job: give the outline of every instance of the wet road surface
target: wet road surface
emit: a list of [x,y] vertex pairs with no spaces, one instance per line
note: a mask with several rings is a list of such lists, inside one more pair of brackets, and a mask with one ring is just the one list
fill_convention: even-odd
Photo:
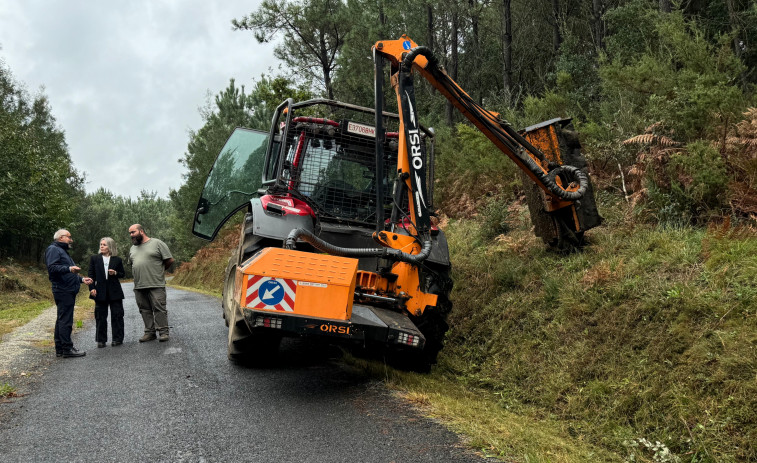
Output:
[[85,358],[54,359],[25,396],[0,406],[6,408],[0,427],[0,462],[53,462],[110,462],[139,461],[194,462],[248,461],[253,462],[473,462],[484,460],[464,449],[456,435],[420,415],[386,391],[382,385],[343,365],[330,349],[318,349],[300,340],[284,341],[278,366],[264,369],[234,366],[226,358],[226,331],[218,299],[168,287],[170,342],[137,343],[143,328],[130,285],[125,283],[126,340],[120,347],[95,348],[94,323],[73,335],[77,348],[88,351]]

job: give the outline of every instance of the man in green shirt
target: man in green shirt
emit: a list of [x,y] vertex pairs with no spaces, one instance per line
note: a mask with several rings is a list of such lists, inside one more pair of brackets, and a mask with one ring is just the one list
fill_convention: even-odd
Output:
[[[174,261],[167,245],[159,239],[148,237],[140,224],[134,224],[128,229],[133,245],[130,249],[130,259],[134,281],[134,288],[135,298],[145,325],[145,331],[139,342],[151,341],[157,338],[160,342],[169,341],[169,332],[166,303],[165,279],[164,272],[171,266]],[[155,336],[157,331],[159,336]]]

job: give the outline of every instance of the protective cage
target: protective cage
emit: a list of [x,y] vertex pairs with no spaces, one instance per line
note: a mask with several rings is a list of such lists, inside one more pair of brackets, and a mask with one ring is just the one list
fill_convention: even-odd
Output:
[[[372,224],[376,223],[376,163],[375,116],[371,110],[357,107],[345,107],[321,103],[301,108],[295,106],[292,112],[284,150],[286,156],[280,171],[279,185],[286,185],[288,190],[305,199],[316,211],[320,219]],[[394,184],[397,179],[398,132],[399,120],[396,116],[388,115],[383,118],[385,137],[383,148],[383,199],[384,221],[390,218],[394,201]],[[400,216],[408,216],[407,195],[398,195]],[[423,141],[428,145],[429,137],[424,134]]]

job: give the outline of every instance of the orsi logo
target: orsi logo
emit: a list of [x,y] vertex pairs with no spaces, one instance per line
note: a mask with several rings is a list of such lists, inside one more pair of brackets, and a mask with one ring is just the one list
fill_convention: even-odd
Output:
[[322,324],[319,329],[323,332],[334,333],[339,334],[350,335],[351,327],[345,326],[336,326],[328,324]]

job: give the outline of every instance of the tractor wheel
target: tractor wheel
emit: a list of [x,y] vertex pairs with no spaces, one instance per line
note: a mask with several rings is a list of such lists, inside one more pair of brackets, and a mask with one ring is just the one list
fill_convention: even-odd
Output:
[[276,358],[282,337],[278,334],[267,331],[251,331],[239,310],[232,309],[231,312],[228,335],[228,359],[234,363],[242,365],[261,366],[271,365]]
[[235,277],[236,271],[236,265],[231,264],[227,270],[224,285],[222,297],[222,313],[226,326],[228,327],[231,312],[233,305]]
[[228,318],[227,316],[228,326],[228,357],[231,362],[239,364],[248,362],[251,348],[251,340],[252,334],[250,330],[238,309],[232,306]]
[[239,364],[262,366],[270,364],[275,358],[281,341],[281,335],[266,329],[250,330],[242,315],[238,302],[234,300],[236,268],[263,248],[280,244],[268,239],[253,235],[252,216],[248,213],[245,218],[240,237],[240,244],[235,254],[231,257],[225,280],[222,302],[224,309],[224,317],[229,328],[228,335],[228,358],[233,362]]
[[406,357],[405,362],[410,370],[426,373],[430,371],[432,365],[436,363],[438,355],[443,346],[445,335],[449,328],[446,319],[452,307],[449,297],[453,284],[450,275],[450,267],[433,266],[427,274],[427,292],[439,296],[435,307],[428,306],[420,317],[411,317],[411,319],[427,340],[422,351]]

